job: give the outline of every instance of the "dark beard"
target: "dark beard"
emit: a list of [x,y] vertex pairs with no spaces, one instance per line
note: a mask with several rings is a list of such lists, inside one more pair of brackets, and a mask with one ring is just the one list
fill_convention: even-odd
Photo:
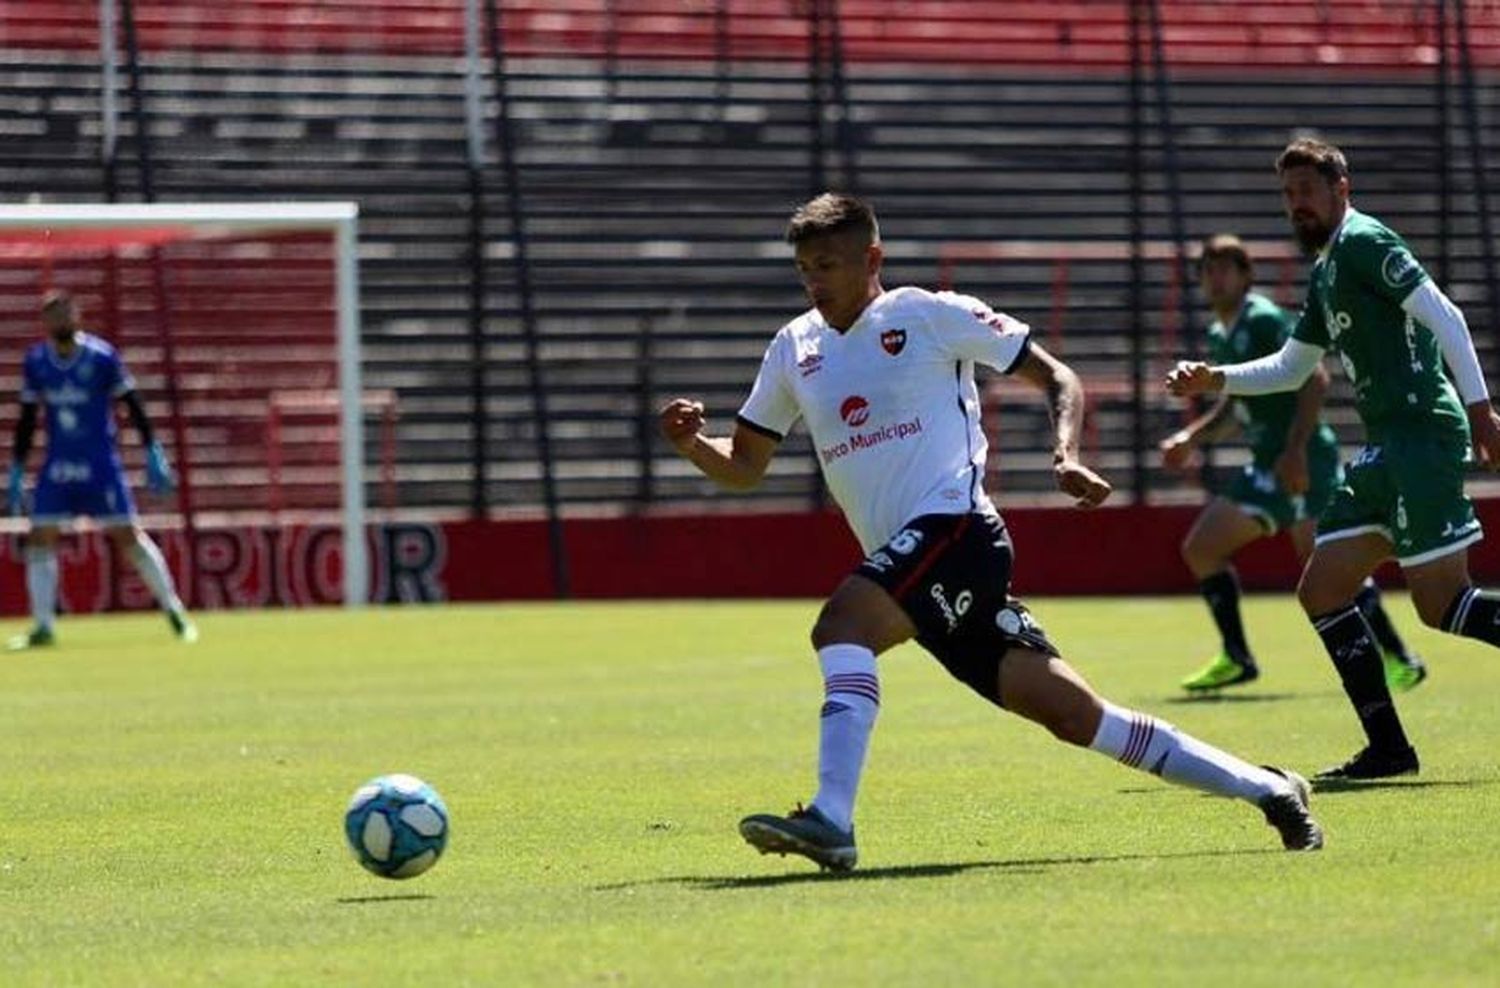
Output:
[[1326,227],[1320,224],[1309,227],[1300,226],[1294,222],[1293,227],[1294,236],[1306,256],[1316,255],[1329,241],[1332,231]]

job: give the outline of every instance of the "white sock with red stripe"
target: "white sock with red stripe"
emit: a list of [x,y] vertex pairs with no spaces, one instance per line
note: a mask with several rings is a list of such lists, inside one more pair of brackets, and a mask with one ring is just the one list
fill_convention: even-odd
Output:
[[875,655],[870,649],[854,644],[835,644],[820,649],[818,654],[825,685],[825,700],[821,711],[819,761],[819,789],[811,804],[840,829],[847,830],[851,827],[853,808],[869,740],[879,709],[879,688]]
[[1105,703],[1101,722],[1090,748],[1113,757],[1127,766],[1150,772],[1172,782],[1218,795],[1256,802],[1269,795],[1285,792],[1289,785],[1282,777],[1253,765],[1182,732],[1172,725],[1145,714]]

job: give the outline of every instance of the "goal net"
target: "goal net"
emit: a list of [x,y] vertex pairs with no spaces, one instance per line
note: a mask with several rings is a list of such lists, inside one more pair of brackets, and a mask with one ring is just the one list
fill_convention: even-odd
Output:
[[[0,403],[0,445],[15,427],[21,360],[27,346],[42,337],[38,301],[48,289],[68,289],[80,303],[82,327],[118,346],[179,475],[178,490],[161,498],[146,493],[142,479],[144,452],[130,427],[120,428],[120,450],[148,528],[180,531],[183,550],[175,561],[181,588],[192,598],[199,531],[214,527],[328,523],[342,528],[341,558],[332,562],[346,605],[368,600],[369,568],[365,534],[367,459],[384,462],[388,489],[395,398],[361,390],[355,205],[351,203],[257,203],[253,204],[29,205],[0,208],[0,388],[13,398]],[[367,419],[378,425],[368,454],[364,437]]]

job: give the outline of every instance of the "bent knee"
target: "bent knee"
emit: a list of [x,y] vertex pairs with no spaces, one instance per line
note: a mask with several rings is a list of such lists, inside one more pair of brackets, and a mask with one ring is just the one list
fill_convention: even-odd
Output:
[[1224,560],[1219,558],[1195,533],[1191,533],[1183,539],[1179,548],[1181,557],[1188,568],[1198,579],[1203,579],[1223,568]]
[[811,630],[810,637],[813,648],[819,650],[830,645],[860,640],[862,631],[857,611],[834,597],[825,602]]
[[1353,594],[1343,592],[1340,588],[1328,586],[1325,581],[1309,577],[1309,571],[1305,571],[1298,585],[1296,593],[1298,601],[1309,619],[1320,617],[1353,603]]
[[1421,597],[1414,595],[1413,602],[1419,618],[1425,626],[1437,630],[1446,630],[1444,626],[1444,620],[1452,603],[1451,599],[1443,600],[1433,597]]

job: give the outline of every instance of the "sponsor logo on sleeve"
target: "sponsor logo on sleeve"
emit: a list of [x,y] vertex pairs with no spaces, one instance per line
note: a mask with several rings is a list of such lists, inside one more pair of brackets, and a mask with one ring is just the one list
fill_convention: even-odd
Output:
[[971,314],[978,320],[994,329],[998,333],[1002,334],[1021,328],[1024,324],[1005,315],[986,308],[971,309]]
[[1420,267],[1410,251],[1404,247],[1395,247],[1388,252],[1381,266],[1382,279],[1392,288],[1404,287],[1415,282],[1421,271]]

